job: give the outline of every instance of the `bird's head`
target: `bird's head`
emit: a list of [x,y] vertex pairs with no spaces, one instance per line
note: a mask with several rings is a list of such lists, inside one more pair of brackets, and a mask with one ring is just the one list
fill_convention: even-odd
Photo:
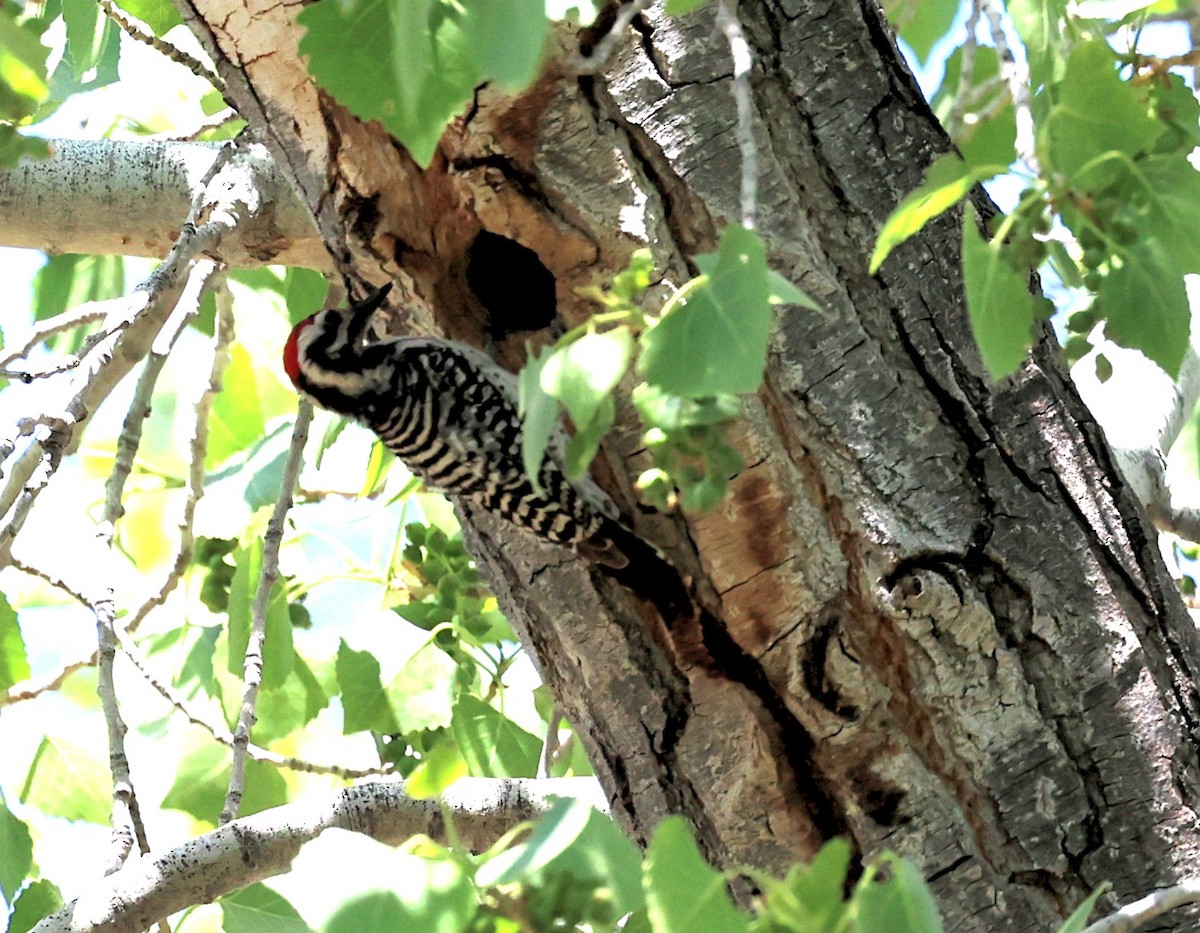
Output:
[[344,410],[342,406],[329,403],[334,396],[354,396],[354,381],[362,376],[362,339],[371,316],[382,304],[392,286],[388,283],[361,302],[351,304],[349,308],[326,308],[297,323],[292,330],[285,344],[283,355],[283,368],[298,391],[328,408]]

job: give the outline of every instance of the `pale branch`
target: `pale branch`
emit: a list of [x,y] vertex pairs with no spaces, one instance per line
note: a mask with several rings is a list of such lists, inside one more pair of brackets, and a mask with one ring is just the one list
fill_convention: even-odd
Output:
[[[111,254],[162,257],[170,251],[196,192],[203,189],[202,179],[225,146],[220,143],[51,139],[51,156],[43,160],[24,160],[10,169],[0,170],[0,245],[39,249],[51,253]],[[263,195],[260,214],[222,240],[221,257],[230,267],[258,267],[272,262],[329,271],[331,262],[310,215],[263,146],[242,147],[235,161],[240,173],[253,175]],[[93,183],[98,176],[106,181],[101,191]]]
[[[234,820],[165,853],[131,858],[120,871],[95,882],[73,902],[40,922],[34,929],[40,933],[94,933],[144,930],[154,920],[287,871],[302,845],[332,827],[358,832],[392,846],[420,832],[444,841],[445,826],[439,801],[409,799],[401,782],[362,784]],[[464,778],[449,788],[444,796],[460,839],[471,851],[484,851],[519,823],[538,817],[558,797],[579,798],[604,811],[608,808],[597,783],[589,777],[544,780]]]
[[97,690],[107,729],[110,768],[114,785],[114,805],[112,813],[114,858],[119,858],[115,865],[110,863],[107,872],[115,871],[132,847],[127,840],[136,838],[141,853],[149,852],[149,845],[138,807],[124,744],[127,727],[122,716],[116,694],[113,671],[116,649],[115,623],[116,609],[112,586],[105,586],[97,599],[88,601],[96,620],[98,645],[99,673]]
[[[197,709],[191,701],[154,673],[148,659],[123,631],[118,630],[119,648],[147,683],[167,702],[184,716],[187,720],[205,731],[217,742],[232,749],[234,745],[233,733],[220,721],[214,721]],[[358,769],[319,763],[282,755],[249,742],[246,748],[247,756],[256,761],[299,772],[332,775],[347,780],[355,780],[370,777],[385,777],[395,772],[390,766]]]
[[1158,503],[1148,505],[1147,510],[1151,519],[1159,530],[1171,533],[1191,542],[1200,542],[1200,507],[1192,506],[1182,506],[1169,502],[1164,504]]
[[[115,594],[110,575],[100,573],[97,599],[89,600],[96,619],[98,638],[98,675],[97,690],[107,727],[110,765],[114,788],[112,859],[107,872],[116,871],[128,855],[136,838],[141,854],[150,851],[124,744],[126,727],[117,698],[114,664],[118,641]],[[188,283],[172,315],[154,343],[141,373],[121,431],[112,467],[105,485],[104,507],[97,531],[107,564],[114,564],[112,545],[117,522],[124,513],[123,492],[142,438],[142,428],[150,412],[154,389],[167,358],[187,324],[198,314],[203,294],[217,266],[211,260],[201,260],[193,266]]]
[[203,133],[218,129],[234,120],[239,119],[239,115],[231,108],[226,108],[188,129],[179,129],[148,136],[146,140],[158,142],[185,142],[194,141]]
[[1007,81],[1013,104],[1016,124],[1015,150],[1018,157],[1033,175],[1041,175],[1040,165],[1036,150],[1036,128],[1032,108],[1032,94],[1028,64],[1024,57],[1017,58],[1009,44],[1004,22],[1002,8],[997,0],[978,0],[988,21],[989,30],[999,61],[1000,75]]
[[716,24],[728,43],[733,62],[732,95],[735,101],[737,116],[735,135],[739,147],[741,159],[740,210],[742,227],[753,230],[756,224],[759,165],[759,153],[754,137],[754,109],[750,79],[753,64],[750,47],[745,37],[733,0],[717,0]]
[[7,335],[11,341],[9,351],[0,358],[0,377],[27,381],[26,372],[7,369],[16,361],[25,358],[42,343],[59,334],[103,319],[112,300],[85,303],[73,309],[69,309],[46,320],[35,322],[27,334]]
[[1121,908],[1116,912],[1086,927],[1082,933],[1126,933],[1163,914],[1178,907],[1200,902],[1200,878],[1191,878],[1178,885],[1156,891]]
[[549,777],[555,757],[561,747],[559,731],[559,724],[564,716],[563,710],[559,704],[555,703],[552,707],[546,728],[546,734],[539,760],[537,772],[537,778]]
[[223,80],[205,64],[189,54],[156,36],[149,27],[126,12],[118,8],[109,0],[98,0],[101,9],[119,28],[132,38],[149,46],[170,60],[184,67],[213,86],[224,98],[225,88]]
[[[213,401],[222,386],[222,376],[228,362],[228,343],[232,336],[232,329],[217,326],[214,336],[214,353],[208,381],[195,405],[195,421],[189,447],[188,471],[185,483],[184,500],[177,528],[180,536],[174,559],[163,581],[141,605],[127,616],[124,627],[125,632],[133,633],[152,610],[163,605],[179,583],[191,562],[194,546],[194,518],[197,505],[204,492],[205,464],[208,439],[208,427]],[[218,322],[232,314],[229,292],[223,277],[216,285],[215,293],[218,310]]]
[[969,16],[966,25],[966,37],[961,49],[961,61],[958,84],[949,112],[947,121],[947,130],[956,141],[965,123],[965,116],[971,106],[970,102],[974,89],[975,66],[978,43],[978,27],[982,13],[980,0],[971,0]]
[[138,380],[133,399],[127,412],[118,441],[112,469],[105,487],[105,505],[99,531],[102,541],[111,547],[116,522],[125,514],[122,500],[124,487],[131,472],[146,421],[150,414],[154,389],[171,350],[186,326],[198,315],[203,294],[217,269],[216,263],[203,259],[193,268],[189,281],[172,317],[153,345]]
[[[203,187],[192,203],[190,214],[167,258],[123,301],[116,304],[101,328],[108,335],[85,356],[83,362],[72,374],[70,401],[59,411],[44,413],[33,419],[20,419],[18,433],[26,422],[34,421],[34,440],[18,460],[0,494],[0,521],[11,511],[11,515],[0,527],[0,569],[10,562],[12,544],[36,498],[56,470],[63,450],[72,451],[81,437],[74,427],[96,408],[126,374],[149,352],[152,342],[175,307],[191,263],[201,255],[216,254],[226,233],[251,223],[262,214],[265,182],[258,172],[229,146],[206,169]],[[15,446],[15,434],[10,438],[0,436],[0,454],[8,454]],[[43,440],[37,432],[49,425]]]
[[596,75],[605,69],[615,53],[618,44],[624,40],[626,33],[634,19],[652,5],[655,0],[633,0],[619,9],[609,30],[593,48],[589,55],[575,53],[568,61],[568,69],[575,75]]
[[278,577],[278,557],[286,515],[292,504],[292,497],[303,461],[303,453],[312,416],[312,407],[302,400],[299,404],[291,441],[281,480],[280,490],[265,532],[259,579],[251,612],[251,628],[243,665],[243,693],[241,710],[234,732],[233,757],[229,787],[220,817],[222,825],[235,818],[240,810],[244,781],[244,767],[250,731],[256,720],[256,703],[261,684],[267,610],[271,594]]
[[[1169,453],[1200,398],[1200,357],[1190,345],[1186,350],[1177,381],[1173,380],[1137,351],[1125,349],[1103,339],[1095,348],[1112,362],[1112,375],[1102,383],[1096,374],[1095,354],[1090,353],[1072,367],[1071,374],[1079,393],[1102,428],[1123,477],[1159,528],[1192,540],[1199,531],[1195,517],[1197,504],[1177,501],[1167,483],[1166,464]],[[1200,293],[1189,285],[1189,297],[1195,307],[1200,299]]]

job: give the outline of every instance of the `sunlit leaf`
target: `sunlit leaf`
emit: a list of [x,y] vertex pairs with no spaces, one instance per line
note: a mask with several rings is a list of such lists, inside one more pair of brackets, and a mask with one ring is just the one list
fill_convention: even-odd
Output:
[[224,933],[307,933],[310,929],[298,912],[283,896],[262,884],[254,884],[217,899],[222,911]]
[[29,678],[30,672],[24,642],[18,622],[17,613],[12,608],[4,596],[0,593],[0,691],[6,690],[14,684]]
[[943,928],[935,903],[927,885],[915,865],[887,852],[881,859],[890,869],[891,877],[887,882],[875,882],[857,887],[854,896],[857,908],[854,929],[860,933],[941,933]]
[[869,273],[874,274],[894,248],[918,232],[927,222],[952,207],[965,197],[976,184],[1008,170],[1002,165],[975,167],[968,166],[959,156],[949,153],[942,156],[930,166],[923,184],[903,199],[888,218],[880,232],[869,265]]
[[21,801],[46,813],[70,820],[82,820],[103,825],[108,825],[112,801],[111,792],[112,782],[108,766],[85,750],[58,737],[47,737],[42,740],[30,766],[20,797]]
[[1122,265],[1105,277],[1097,299],[1107,315],[1105,335],[1124,346],[1140,350],[1173,378],[1177,377],[1188,344],[1191,314],[1182,274],[1158,239],[1147,239],[1133,244],[1122,254]]
[[12,913],[9,918],[8,933],[25,933],[35,927],[39,921],[63,906],[64,902],[61,893],[55,884],[45,879],[40,879],[32,882],[22,889],[13,906]]
[[993,379],[999,379],[1015,371],[1022,361],[1032,340],[1032,327],[1035,317],[1033,300],[1028,290],[1028,280],[1009,266],[1001,256],[999,245],[985,241],[978,232],[976,215],[973,209],[964,210],[962,246],[964,280],[970,323],[983,361]]
[[712,270],[683,292],[681,297],[663,316],[659,322],[641,335],[642,352],[637,367],[646,380],[668,393],[690,397],[755,391],[761,382],[773,317],[764,246],[756,234],[732,223],[725,228]]
[[655,933],[737,933],[748,929],[748,918],[735,908],[730,898],[724,877],[702,858],[683,817],[669,816],[657,827],[646,854],[645,885],[648,911]]
[[336,665],[336,670],[344,714],[343,733],[348,734],[360,731],[371,731],[387,734],[400,732],[386,693],[381,683],[379,662],[368,652],[351,649],[344,640],[339,643]]
[[542,742],[479,698],[464,694],[458,698],[453,714],[452,731],[459,748],[475,776],[498,777],[534,777]]
[[6,903],[11,904],[23,881],[33,868],[32,849],[32,840],[27,826],[10,811],[2,793],[0,793],[0,852],[4,853],[4,857],[0,859],[0,895]]

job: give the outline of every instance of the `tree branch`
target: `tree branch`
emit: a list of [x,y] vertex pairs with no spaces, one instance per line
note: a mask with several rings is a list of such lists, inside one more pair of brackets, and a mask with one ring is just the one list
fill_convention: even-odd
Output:
[[[103,931],[136,933],[162,917],[287,871],[302,845],[331,827],[360,832],[386,844],[396,844],[419,832],[444,841],[444,823],[437,800],[414,800],[406,796],[402,782],[364,784],[235,820],[162,854],[133,858],[119,871],[100,880],[69,905],[46,918],[33,929],[41,933],[87,933]],[[537,817],[557,797],[580,797],[600,809],[607,809],[596,782],[589,777],[540,780],[466,778],[448,789],[443,800],[453,813],[457,834],[471,851],[483,851],[520,822]]]

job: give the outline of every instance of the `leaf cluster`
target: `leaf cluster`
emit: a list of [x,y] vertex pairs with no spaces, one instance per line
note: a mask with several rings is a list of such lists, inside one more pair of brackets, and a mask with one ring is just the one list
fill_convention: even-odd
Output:
[[[1072,363],[1089,351],[1100,335],[1123,346],[1138,349],[1174,378],[1188,342],[1190,315],[1183,276],[1200,270],[1191,221],[1200,207],[1200,177],[1188,157],[1200,140],[1200,105],[1181,77],[1135,51],[1119,52],[1106,38],[1119,25],[1137,26],[1149,4],[1126,5],[1119,23],[1086,19],[1087,5],[1068,5],[1057,0],[1017,0],[1007,9],[1029,65],[1028,116],[1033,128],[1031,150],[1016,152],[1014,106],[994,49],[976,47],[968,83],[961,50],[952,55],[935,105],[944,118],[967,100],[980,118],[959,129],[959,153],[942,156],[929,168],[924,185],[903,200],[884,225],[870,267],[876,272],[893,249],[934,217],[966,198],[978,183],[1020,178],[1023,189],[1011,214],[985,226],[970,208],[963,213],[962,252],[968,311],[983,361],[995,379],[1013,372],[1024,357],[1038,324],[1054,310],[1047,301],[1030,293],[1030,270],[1046,268],[1070,293],[1075,312],[1066,322],[1066,358]],[[897,3],[890,10],[920,56],[926,54],[953,14],[945,3]],[[1102,379],[1112,368],[1101,355],[1096,364]]]
[[703,511],[716,505],[725,494],[729,479],[744,465],[741,456],[726,438],[726,430],[741,410],[737,395],[755,392],[761,383],[776,304],[791,303],[817,309],[810,299],[767,266],[764,245],[756,234],[734,223],[724,230],[717,253],[695,257],[700,274],[676,290],[655,315],[642,310],[641,301],[653,282],[653,261],[648,251],[638,250],[607,287],[594,286],[584,291],[605,310],[531,358],[520,377],[520,399],[524,422],[523,453],[528,474],[536,476],[557,425],[561,404],[576,431],[565,447],[564,463],[569,477],[579,478],[586,470],[616,414],[615,390],[631,367],[639,378],[631,396],[643,426],[643,442],[653,462],[636,483],[647,503],[664,510],[680,504],[686,511]]

